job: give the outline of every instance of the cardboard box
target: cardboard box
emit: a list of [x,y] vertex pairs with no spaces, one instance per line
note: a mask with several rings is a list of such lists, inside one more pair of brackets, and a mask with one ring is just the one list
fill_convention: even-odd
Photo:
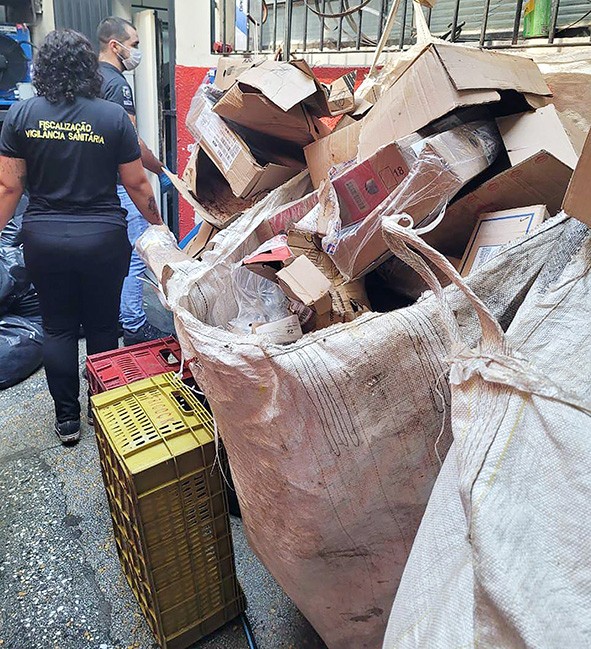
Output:
[[357,159],[359,136],[361,131],[362,121],[351,124],[306,147],[304,153],[308,167],[313,187],[318,189],[322,181],[329,178],[330,170],[335,166],[342,163]]
[[381,148],[370,158],[353,166],[331,180],[339,200],[341,222],[344,227],[362,220],[394,191],[408,174],[408,165],[397,143],[391,143]]
[[197,231],[188,238],[186,237],[179,245],[184,252],[190,257],[194,259],[200,259],[203,253],[213,249],[212,239],[220,230],[204,220]]
[[562,207],[569,216],[573,217],[591,227],[591,131],[587,137],[577,165],[570,181]]
[[330,294],[331,285],[329,280],[314,265],[311,261],[304,256],[300,256],[283,269],[277,272],[276,276],[280,286],[287,296],[313,309],[320,314],[329,312],[332,302]]
[[[540,98],[551,94],[536,64],[531,60],[524,57],[466,46],[438,43],[426,44],[422,49],[418,48],[415,58],[403,71],[390,88],[383,93],[367,116],[363,119],[359,143],[359,155],[361,160],[373,155],[384,142],[391,142],[417,131],[437,119],[458,108],[467,106],[500,102],[512,105],[505,113],[518,111],[513,108],[521,102],[523,111],[528,104],[538,108]],[[512,90],[522,94],[508,93],[502,98],[501,91]]]
[[294,144],[303,147],[330,134],[330,129],[320,119],[310,114],[307,108],[300,102],[287,111],[282,110],[261,92],[237,81],[213,107],[215,113],[230,121],[250,129]]
[[325,116],[335,116],[351,111],[355,108],[353,89],[355,79],[351,72],[337,80],[330,86],[324,86],[316,78],[313,72],[306,62],[302,60],[294,60],[288,63],[275,61],[266,61],[243,72],[238,78],[240,82],[258,90],[280,108],[284,111],[288,111],[301,101],[309,108],[310,112],[318,117]]
[[188,125],[199,146],[213,162],[227,181],[235,196],[247,199],[256,197],[278,187],[301,171],[304,165],[294,160],[286,160],[281,164],[269,162],[260,164],[252,154],[244,140],[231,130],[218,115],[214,113],[207,98],[202,93],[194,99],[188,120]]
[[458,257],[462,256],[479,214],[486,212],[511,209],[516,205],[524,205],[545,204],[551,217],[560,210],[573,171],[565,164],[547,152],[543,151],[495,176],[470,193],[450,205],[447,210],[442,224],[424,237],[428,243],[444,254]]
[[584,143],[586,134],[571,120],[557,111],[555,105],[551,104],[532,112],[528,112],[497,119],[497,123],[512,166],[516,165],[542,150],[546,151],[572,169],[575,168]]
[[473,270],[477,269],[489,259],[495,256],[502,246],[527,234],[544,221],[548,216],[546,205],[534,205],[527,207],[484,213],[480,215],[471,236],[460,266],[460,274],[465,277]]
[[277,283],[277,272],[283,269],[289,262],[293,260],[294,256],[288,245],[286,235],[279,235],[264,243],[253,253],[249,255],[242,260],[242,265],[249,270],[273,282]]
[[215,87],[224,92],[230,89],[234,84],[242,73],[251,68],[261,64],[267,59],[264,57],[246,57],[242,58],[232,57],[225,57],[223,56],[218,58],[218,62],[216,72],[214,83]]

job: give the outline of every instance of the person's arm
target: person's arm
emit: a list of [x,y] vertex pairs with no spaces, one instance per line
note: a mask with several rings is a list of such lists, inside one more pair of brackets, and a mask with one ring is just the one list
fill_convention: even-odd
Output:
[[[158,159],[141,138],[138,132],[138,138],[140,146],[142,164],[144,168],[159,176],[163,173],[164,164],[160,161]],[[128,115],[137,132],[137,125],[136,116],[128,113]]]
[[163,223],[151,186],[146,176],[141,159],[135,161],[119,165],[119,171],[121,182],[132,200],[140,212],[149,223],[153,225],[162,225]]
[[14,215],[17,207],[26,185],[26,163],[23,159],[4,156],[0,155],[0,230],[2,230]]

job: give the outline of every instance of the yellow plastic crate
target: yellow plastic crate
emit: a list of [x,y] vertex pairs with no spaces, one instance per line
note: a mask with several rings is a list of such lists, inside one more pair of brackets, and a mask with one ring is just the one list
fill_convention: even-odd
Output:
[[[236,578],[226,492],[219,464],[215,462],[214,428],[211,416],[188,387],[171,373],[145,379],[92,397],[96,436],[105,486],[112,517],[115,539],[123,571],[162,649],[184,649],[239,615],[245,609],[245,600]],[[220,461],[225,468],[228,462],[220,445]]]

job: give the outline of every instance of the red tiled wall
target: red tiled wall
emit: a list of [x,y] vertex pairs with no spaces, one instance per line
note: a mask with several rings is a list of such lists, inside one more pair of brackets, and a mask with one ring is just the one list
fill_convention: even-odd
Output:
[[[193,141],[193,137],[186,128],[185,122],[192,98],[208,71],[209,68],[176,66],[176,75],[177,119],[178,154],[177,168],[180,173],[184,170],[189,156],[188,147]],[[184,236],[193,226],[193,211],[185,201],[179,198],[179,219],[180,237]],[[337,67],[315,67],[314,71],[320,81],[325,83],[329,83],[351,70],[351,68]],[[361,82],[367,70],[366,68],[360,68],[357,80],[358,85]]]

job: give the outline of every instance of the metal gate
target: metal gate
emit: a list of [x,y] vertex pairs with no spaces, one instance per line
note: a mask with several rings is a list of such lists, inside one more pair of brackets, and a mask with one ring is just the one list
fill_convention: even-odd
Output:
[[96,30],[99,22],[112,14],[112,4],[111,0],[54,0],[55,24],[56,28],[69,28],[77,30],[86,36],[96,46]]

